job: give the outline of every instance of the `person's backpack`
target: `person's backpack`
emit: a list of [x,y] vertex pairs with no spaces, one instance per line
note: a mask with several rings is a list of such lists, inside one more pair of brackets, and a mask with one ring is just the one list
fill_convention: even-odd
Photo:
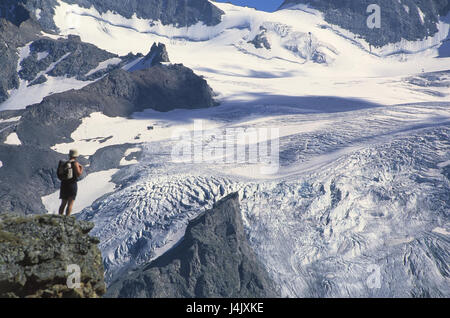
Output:
[[74,173],[72,163],[71,161],[59,161],[57,172],[57,175],[60,181],[65,181],[73,179],[74,175]]

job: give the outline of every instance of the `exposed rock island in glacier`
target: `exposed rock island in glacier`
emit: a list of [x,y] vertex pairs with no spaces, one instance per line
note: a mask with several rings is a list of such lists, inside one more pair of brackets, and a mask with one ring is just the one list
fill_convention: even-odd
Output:
[[135,270],[128,275],[124,275],[110,286],[106,296],[115,297],[170,297],[242,297],[246,298],[261,297],[274,297],[278,295],[274,284],[248,243],[244,230],[239,203],[239,195],[234,193],[217,202],[211,210],[202,213],[194,219],[190,221],[183,239],[179,244],[154,261]]

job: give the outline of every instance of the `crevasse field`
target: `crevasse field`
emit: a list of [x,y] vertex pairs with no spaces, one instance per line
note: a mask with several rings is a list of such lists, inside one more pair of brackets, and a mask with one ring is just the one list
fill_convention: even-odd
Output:
[[[108,282],[119,275],[162,254],[182,239],[187,222],[228,193],[239,191],[244,221],[252,246],[286,297],[371,297],[450,296],[450,221],[450,57],[438,56],[437,44],[449,36],[449,23],[441,23],[435,36],[420,42],[404,42],[376,49],[335,26],[327,25],[319,12],[300,6],[272,13],[220,3],[215,4],[226,13],[218,26],[210,27],[199,24],[186,28],[153,24],[138,18],[128,19],[112,13],[100,14],[95,10],[59,2],[54,20],[63,35],[78,34],[82,40],[122,56],[129,52],[146,54],[153,42],[165,43],[172,63],[182,63],[204,77],[217,94],[220,106],[210,109],[136,113],[130,118],[109,118],[97,112],[86,118],[72,136],[73,143],[53,145],[54,150],[63,153],[76,146],[83,155],[91,155],[100,148],[118,144],[131,144],[120,168],[91,174],[82,180],[76,207],[77,217],[94,221],[97,227],[90,234],[100,237]],[[29,87],[23,84],[1,108],[23,107],[39,101],[48,94],[89,84],[65,78]],[[227,143],[249,145],[246,160],[233,160],[227,150]],[[272,49],[257,49],[249,42],[264,29]],[[251,161],[262,156],[265,146],[276,151],[271,172],[261,160]],[[50,213],[56,213],[58,192],[41,199]],[[201,156],[174,156],[174,149],[192,149],[201,149]],[[98,66],[93,72],[120,61],[112,59]],[[25,46],[21,51],[22,60],[29,54]],[[139,152],[140,160],[130,159],[130,155]],[[21,142],[10,135],[9,143]],[[244,140],[238,132],[251,134]]]

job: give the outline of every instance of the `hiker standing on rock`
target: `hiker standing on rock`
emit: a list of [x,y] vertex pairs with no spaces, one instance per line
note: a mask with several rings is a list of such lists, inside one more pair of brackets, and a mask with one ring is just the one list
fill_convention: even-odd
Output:
[[83,172],[83,166],[78,163],[76,159],[79,155],[78,150],[72,149],[69,153],[69,161],[60,161],[58,167],[57,173],[58,177],[61,181],[60,195],[61,203],[59,210],[59,215],[63,215],[66,208],[66,216],[70,216],[77,193],[78,187],[77,182],[79,178]]

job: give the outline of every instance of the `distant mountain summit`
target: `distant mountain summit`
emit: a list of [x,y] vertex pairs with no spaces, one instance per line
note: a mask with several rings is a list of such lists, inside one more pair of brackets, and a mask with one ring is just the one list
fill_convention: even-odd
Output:
[[17,25],[31,17],[35,17],[39,22],[44,30],[49,31],[58,31],[53,19],[58,2],[64,2],[70,4],[76,4],[84,8],[95,8],[98,12],[103,13],[110,11],[121,15],[129,19],[134,15],[138,18],[161,21],[162,24],[167,25],[172,24],[180,27],[189,26],[202,22],[207,25],[215,25],[219,23],[224,12],[219,9],[207,0],[128,0],[125,6],[123,1],[119,0],[2,0],[0,4],[0,18],[5,18]]
[[155,44],[157,43],[154,43],[151,48],[149,53],[137,63],[128,69],[129,71],[133,71],[150,67],[157,65],[159,65],[162,63],[166,63],[170,62],[169,56],[166,48],[165,44],[161,43]]
[[[328,23],[336,25],[350,31],[355,34],[360,36],[373,46],[380,47],[391,43],[395,43],[404,39],[410,41],[422,40],[439,32],[438,25],[441,17],[447,15],[450,10],[450,1],[446,0],[358,0],[351,1],[345,0],[285,0],[279,9],[284,9],[292,7],[299,4],[307,4],[323,13],[325,19]],[[381,10],[381,28],[370,29],[367,25],[367,19],[369,15],[366,10],[370,4],[376,4],[380,6]]]

